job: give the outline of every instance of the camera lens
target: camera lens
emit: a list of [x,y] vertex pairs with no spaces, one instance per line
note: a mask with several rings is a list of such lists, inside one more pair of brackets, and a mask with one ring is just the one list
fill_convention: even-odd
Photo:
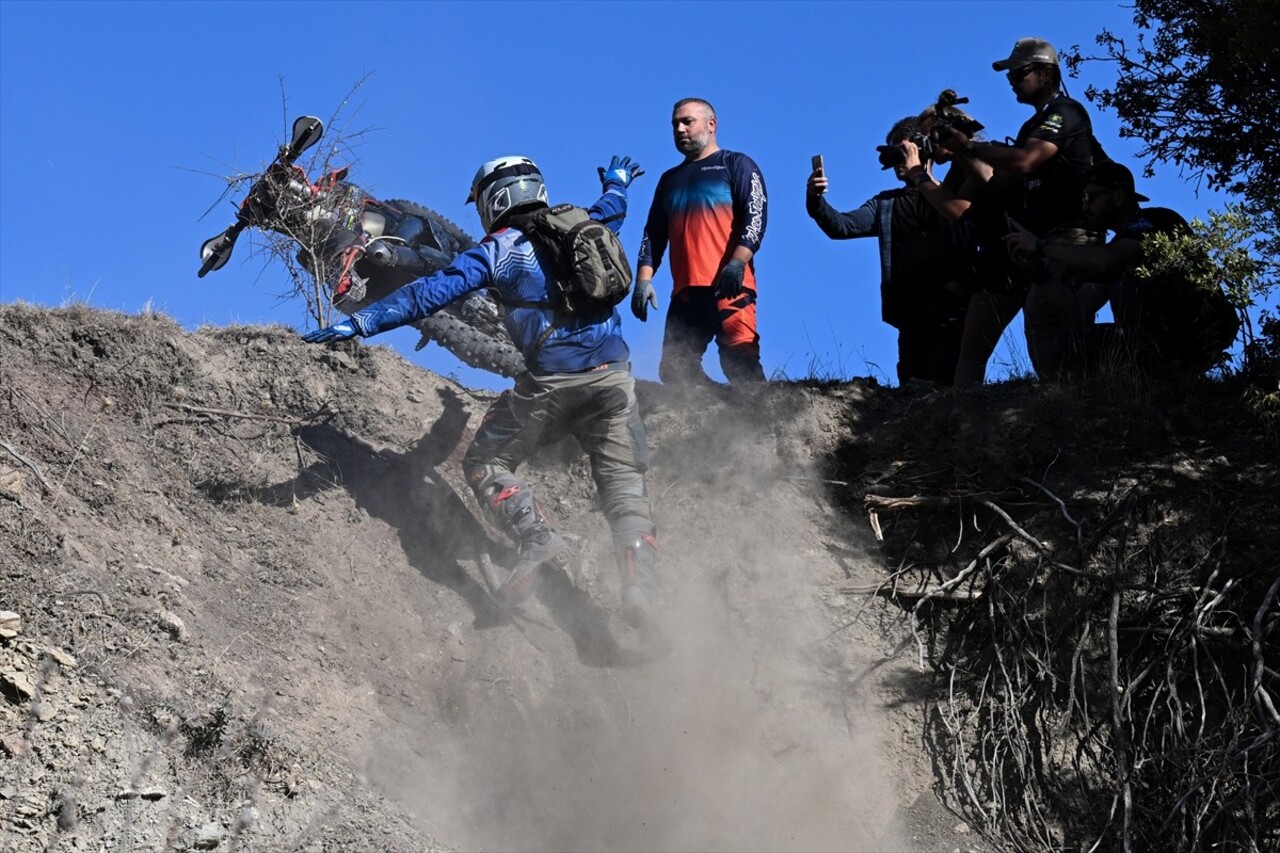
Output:
[[878,159],[883,169],[892,168],[905,163],[905,153],[900,146],[892,145],[877,146]]

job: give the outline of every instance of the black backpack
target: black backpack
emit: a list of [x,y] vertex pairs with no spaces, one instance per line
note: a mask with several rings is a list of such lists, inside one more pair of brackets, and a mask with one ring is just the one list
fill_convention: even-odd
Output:
[[632,272],[621,241],[607,225],[610,220],[592,220],[585,209],[567,203],[511,217],[509,224],[525,233],[551,260],[556,281],[551,290],[551,301],[547,303],[515,302],[518,307],[550,307],[562,317],[590,316],[612,308],[628,295],[632,281]]

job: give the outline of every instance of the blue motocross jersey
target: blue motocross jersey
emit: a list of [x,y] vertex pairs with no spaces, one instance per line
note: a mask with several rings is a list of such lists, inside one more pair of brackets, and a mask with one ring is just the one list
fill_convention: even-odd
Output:
[[[534,374],[577,373],[608,363],[629,361],[629,349],[621,333],[621,320],[616,309],[610,308],[597,315],[559,319],[550,307],[531,307],[527,303],[549,303],[555,278],[552,266],[526,234],[515,228],[505,228],[486,236],[479,246],[457,255],[447,268],[409,283],[383,299],[351,315],[361,335],[366,337],[423,319],[463,295],[484,288],[492,288],[498,301],[508,305],[504,322],[511,337],[523,355],[527,366]],[[627,209],[626,189],[611,182],[589,210],[590,217],[603,222],[616,233],[620,229]],[[540,345],[539,340],[551,326],[555,326]]]

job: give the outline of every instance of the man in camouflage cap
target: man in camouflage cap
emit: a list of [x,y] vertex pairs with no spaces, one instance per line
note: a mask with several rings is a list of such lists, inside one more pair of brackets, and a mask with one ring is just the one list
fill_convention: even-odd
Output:
[[945,142],[949,149],[990,164],[995,171],[994,181],[1009,217],[1038,237],[1032,251],[1014,254],[1015,274],[1025,295],[1024,314],[1028,352],[1038,376],[1051,378],[1061,371],[1058,342],[1062,334],[1090,324],[1101,305],[1081,291],[1081,280],[1071,269],[1045,256],[1042,248],[1051,242],[1084,245],[1100,242],[1102,236],[1085,228],[1080,202],[1086,176],[1095,159],[1107,159],[1093,135],[1091,121],[1082,104],[1064,94],[1058,55],[1050,43],[1037,37],[1017,40],[1008,57],[991,63],[994,70],[1004,72],[1017,100],[1034,108],[1035,114],[1022,126],[1013,145],[974,141],[950,127],[943,131],[952,134]]

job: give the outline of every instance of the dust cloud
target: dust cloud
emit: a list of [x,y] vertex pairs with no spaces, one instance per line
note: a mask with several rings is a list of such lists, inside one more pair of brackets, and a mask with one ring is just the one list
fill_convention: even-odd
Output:
[[[850,687],[872,657],[845,633],[836,633],[821,589],[836,570],[816,538],[815,495],[782,476],[768,432],[738,423],[731,411],[717,411],[729,423],[697,425],[708,413],[689,411],[687,423],[668,417],[662,425],[676,437],[658,449],[650,483],[662,532],[670,656],[638,667],[587,666],[555,639],[540,603],[527,605],[532,622],[473,632],[466,627],[466,662],[453,685],[435,685],[450,698],[421,696],[424,717],[389,735],[368,759],[368,775],[422,817],[437,838],[462,850],[903,850],[893,823],[899,788],[887,760],[878,705]],[[613,607],[618,583],[603,553],[595,576],[586,580],[598,605]],[[719,463],[689,441],[697,428],[744,436],[738,447],[718,446]],[[589,539],[606,540],[599,517],[577,521],[597,524]],[[629,639],[616,616],[610,623],[621,644]],[[543,480],[543,498],[557,485]]]

